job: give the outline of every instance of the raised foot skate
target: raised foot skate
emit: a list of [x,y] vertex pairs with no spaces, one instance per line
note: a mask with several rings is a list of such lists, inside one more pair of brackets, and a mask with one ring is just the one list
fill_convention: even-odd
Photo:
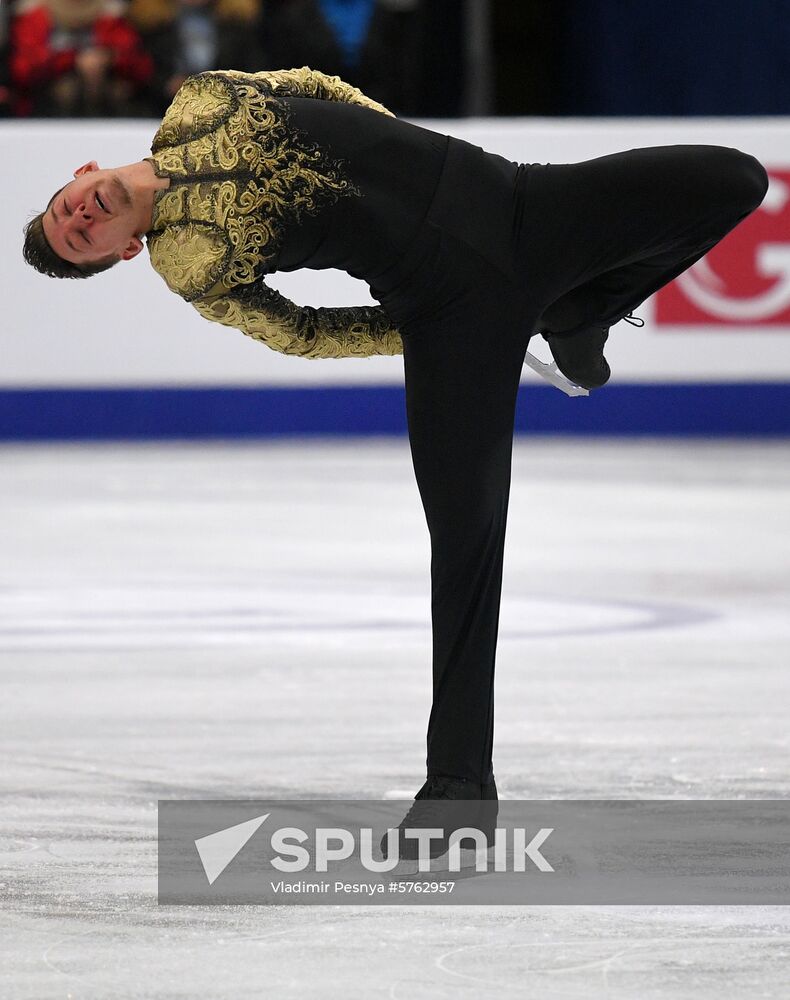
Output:
[[[589,395],[589,390],[600,388],[609,381],[611,373],[609,365],[604,356],[603,351],[609,335],[610,326],[591,326],[568,333],[560,333],[544,330],[542,335],[548,344],[555,362],[545,365],[527,351],[524,363],[548,381],[570,396]],[[619,318],[634,326],[644,327],[644,320],[630,313]]]
[[548,382],[558,388],[569,396],[589,396],[589,390],[577,384],[566,377],[558,368],[557,362],[546,363],[542,362],[530,352],[526,352],[524,364],[529,367]]

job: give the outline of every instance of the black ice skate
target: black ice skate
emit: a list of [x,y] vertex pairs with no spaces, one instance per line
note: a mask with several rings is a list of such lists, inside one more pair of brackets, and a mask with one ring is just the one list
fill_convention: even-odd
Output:
[[[482,785],[463,779],[444,776],[434,776],[428,778],[416,796],[413,804],[399,825],[393,832],[398,835],[391,838],[401,860],[414,861],[419,858],[420,840],[406,833],[411,830],[437,829],[442,831],[442,836],[431,838],[429,846],[430,859],[436,859],[447,853],[452,834],[463,828],[478,830],[485,836],[487,845],[492,845],[498,812],[497,790],[494,780]],[[389,830],[382,838],[380,847],[384,858],[389,856]],[[462,847],[476,848],[477,844],[471,839],[460,842]]]
[[608,338],[609,328],[599,328],[593,327],[567,335],[544,333],[553,357],[560,371],[575,384],[589,390],[601,387],[608,381],[611,373],[610,368],[603,354],[603,348]]
[[[568,333],[555,333],[545,330],[542,335],[549,345],[554,361],[553,365],[544,364],[527,352],[525,364],[569,395],[587,395],[589,390],[599,388],[609,380],[611,371],[603,353],[610,327],[599,327],[594,326]],[[621,318],[633,325],[640,327],[644,325],[644,320],[629,314]]]

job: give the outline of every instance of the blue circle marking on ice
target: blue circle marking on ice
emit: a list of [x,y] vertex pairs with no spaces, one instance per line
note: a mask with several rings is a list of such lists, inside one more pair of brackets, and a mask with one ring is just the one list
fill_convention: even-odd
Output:
[[[259,644],[263,636],[291,645],[364,644],[376,641],[395,642],[423,641],[430,628],[429,607],[424,595],[404,587],[375,586],[370,580],[350,581],[340,585],[313,579],[307,583],[293,579],[262,584],[260,580],[219,582],[192,580],[55,584],[0,589],[0,651],[193,648]],[[720,617],[707,609],[664,602],[521,594],[503,596],[500,629],[500,643],[623,633],[704,624]]]

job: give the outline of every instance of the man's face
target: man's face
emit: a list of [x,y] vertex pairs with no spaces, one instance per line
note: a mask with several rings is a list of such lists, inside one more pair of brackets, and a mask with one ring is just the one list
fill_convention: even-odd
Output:
[[77,265],[86,265],[112,255],[125,259],[132,259],[144,246],[135,232],[135,216],[132,194],[115,170],[100,169],[94,161],[76,170],[74,178],[53,199],[43,217],[44,233],[54,252],[63,259]]

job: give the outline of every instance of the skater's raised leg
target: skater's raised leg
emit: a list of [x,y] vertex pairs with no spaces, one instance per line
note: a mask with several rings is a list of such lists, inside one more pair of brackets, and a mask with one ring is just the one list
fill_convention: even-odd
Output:
[[769,186],[766,171],[754,157],[726,146],[676,145],[639,149],[603,156],[574,165],[531,165],[523,183],[523,225],[537,206],[544,212],[547,202],[556,208],[540,242],[540,259],[529,260],[532,273],[557,295],[540,318],[539,329],[547,339],[559,368],[572,380],[593,389],[605,383],[610,373],[602,354],[609,328],[627,315],[653,293],[695,263],[761,203]]

